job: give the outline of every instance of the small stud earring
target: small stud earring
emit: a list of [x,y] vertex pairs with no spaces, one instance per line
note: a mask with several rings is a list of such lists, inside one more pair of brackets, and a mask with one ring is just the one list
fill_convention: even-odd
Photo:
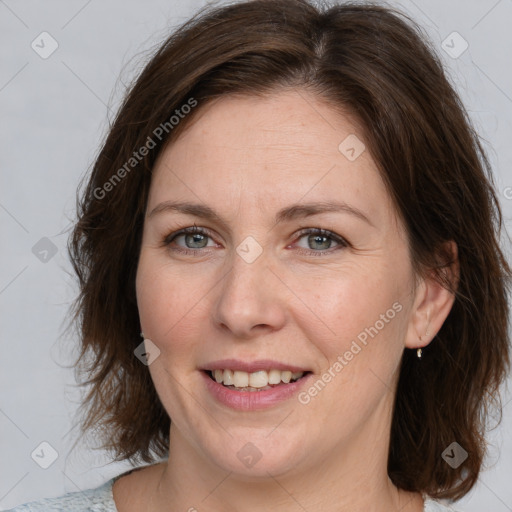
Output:
[[145,337],[143,331],[142,333],[141,331],[140,335],[144,340]]
[[[422,348],[417,348],[417,356],[420,360],[422,356]],[[428,327],[427,325],[427,330],[425,334],[426,338],[427,337],[429,336],[429,332]],[[420,343],[422,340],[422,336],[419,336]]]

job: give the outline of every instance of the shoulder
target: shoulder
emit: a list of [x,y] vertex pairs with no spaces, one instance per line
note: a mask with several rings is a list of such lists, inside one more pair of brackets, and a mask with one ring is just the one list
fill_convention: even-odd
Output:
[[112,486],[115,480],[120,477],[116,477],[94,489],[90,489],[82,491],[68,493],[62,496],[51,498],[46,498],[26,503],[5,512],[38,512],[55,511],[78,512],[117,512],[113,498],[112,491]]
[[425,500],[424,512],[463,512],[454,508],[450,505],[444,504],[438,501],[427,497]]
[[130,479],[128,483],[124,478],[132,474],[141,475],[150,474],[158,468],[163,469],[165,461],[155,465],[138,467],[130,469],[118,475],[96,488],[77,492],[71,492],[61,496],[53,498],[45,498],[20,505],[4,512],[45,512],[50,511],[83,512],[118,512],[114,495],[114,483],[119,480],[134,486],[134,478]]

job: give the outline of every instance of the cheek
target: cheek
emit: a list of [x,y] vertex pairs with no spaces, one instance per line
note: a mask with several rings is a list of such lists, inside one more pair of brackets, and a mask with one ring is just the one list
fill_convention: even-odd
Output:
[[191,343],[199,340],[197,332],[204,323],[204,318],[208,318],[205,308],[205,297],[209,288],[204,278],[196,272],[185,272],[177,265],[172,266],[161,257],[142,252],[139,264],[136,280],[137,301],[141,325],[147,337],[151,339],[159,348],[163,352],[172,351],[174,356],[180,357],[180,353],[190,354]]
[[[385,374],[392,373],[403,350],[403,339],[405,335],[406,317],[405,291],[400,284],[401,276],[381,268],[374,268],[372,272],[352,272],[334,281],[325,289],[327,293],[319,293],[317,287],[311,295],[311,309],[315,314],[304,317],[301,327],[322,354],[328,367],[341,356],[344,365],[352,367],[374,367]],[[304,293],[308,292],[303,288]]]
[[396,378],[403,348],[404,320],[407,314],[406,306],[397,291],[396,284],[390,279],[380,280],[375,278],[362,281],[356,278],[338,283],[337,291],[328,298],[315,293],[315,309],[327,327],[316,330],[304,320],[301,328],[322,356],[323,364],[319,371],[319,376],[299,398],[302,404],[307,403],[314,411],[319,422],[328,425],[337,424],[339,418],[344,418],[344,427],[348,432],[359,428],[383,402],[388,399]]

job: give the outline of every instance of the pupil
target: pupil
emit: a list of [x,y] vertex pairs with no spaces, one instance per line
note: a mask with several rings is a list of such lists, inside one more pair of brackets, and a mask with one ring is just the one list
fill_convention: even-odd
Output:
[[329,241],[328,237],[319,235],[312,235],[310,238],[310,242],[312,238],[313,239],[313,243],[320,242],[318,243],[322,243],[323,240],[325,246],[320,248],[327,248],[328,250],[330,243],[330,239]]
[[[200,243],[202,238],[204,238],[205,237],[201,234],[191,234],[193,235],[188,235],[188,237],[192,237],[192,243]],[[199,247],[204,247],[204,245],[203,245]],[[187,237],[187,241],[188,242],[188,239]],[[202,241],[204,241],[203,239]],[[187,245],[189,244],[187,243]]]

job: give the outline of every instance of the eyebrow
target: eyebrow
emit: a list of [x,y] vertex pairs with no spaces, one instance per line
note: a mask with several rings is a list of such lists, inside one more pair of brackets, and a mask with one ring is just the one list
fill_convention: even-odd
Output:
[[[344,202],[334,201],[329,202],[316,202],[310,203],[294,204],[279,210],[275,217],[275,223],[277,224],[299,218],[303,218],[319,214],[332,212],[339,213],[347,213],[356,217],[374,227],[374,225],[363,211]],[[148,218],[160,213],[172,211],[190,215],[209,220],[214,221],[226,228],[227,224],[221,216],[213,209],[209,206],[197,203],[173,201],[166,201],[159,204],[149,213]]]

